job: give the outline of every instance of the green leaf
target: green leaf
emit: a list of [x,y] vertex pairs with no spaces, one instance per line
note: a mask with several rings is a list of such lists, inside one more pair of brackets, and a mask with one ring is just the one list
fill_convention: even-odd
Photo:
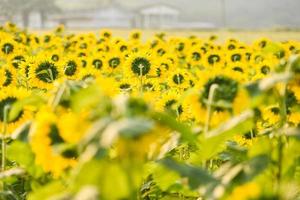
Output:
[[[150,173],[151,174],[153,175],[153,178],[155,182],[159,187],[161,189],[164,191],[166,191],[173,185],[180,180],[180,176],[174,171],[170,170],[165,166],[158,164],[160,163],[155,163],[150,168],[153,168]],[[147,167],[149,168],[149,166]]]
[[127,138],[135,138],[146,133],[147,133],[152,130],[155,124],[154,123],[154,122],[148,119],[142,118],[131,118],[127,119],[121,120],[123,121],[121,122],[125,124],[120,126],[122,127],[119,131],[121,136]]
[[130,190],[127,177],[127,172],[118,164],[113,162],[109,162],[96,160],[92,160],[84,165],[76,177],[74,181],[74,187],[75,191],[82,190],[80,189],[89,185],[97,187],[100,192],[101,197],[104,199],[116,199],[125,198],[130,195]]
[[19,165],[26,168],[34,163],[34,155],[30,148],[29,144],[28,143],[24,143],[20,141],[13,141],[7,148],[7,157],[9,160],[17,162]]
[[55,199],[55,195],[56,196],[65,192],[66,188],[62,183],[61,181],[54,181],[50,183],[29,194],[27,198],[29,200],[33,200],[50,199]]
[[191,142],[195,142],[196,136],[191,129],[190,126],[186,125],[183,123],[178,122],[176,119],[169,115],[162,113],[153,113],[152,116],[153,119],[157,121],[159,123],[168,127],[175,131],[179,132],[183,141]]
[[31,175],[35,177],[37,177],[41,176],[43,172],[41,168],[40,167],[35,165],[34,158],[35,160],[34,154],[31,149],[28,143],[22,142],[23,141],[14,140],[7,148],[7,159],[11,161],[17,162],[18,165],[23,168]]
[[35,94],[32,94],[32,95],[26,98],[20,100],[14,103],[11,108],[9,112],[9,121],[14,120],[22,111],[24,107],[29,105],[33,106],[38,107],[44,103],[44,100],[39,96]]
[[205,170],[201,168],[196,168],[196,167],[180,163],[177,162],[169,158],[167,158],[160,161],[159,162],[168,168],[175,171],[183,177],[184,177],[188,178],[188,182],[191,189],[196,189],[200,186],[216,183],[217,181],[216,179]]
[[103,96],[101,91],[100,88],[94,85],[80,90],[74,94],[71,98],[71,106],[74,111],[79,112],[83,109],[87,108],[91,108],[94,107],[103,100]]
[[208,159],[209,159],[225,149],[226,147],[226,141],[227,141],[232,138],[236,135],[241,134],[243,134],[249,131],[253,128],[254,124],[253,120],[254,114],[252,111],[246,111],[240,115],[231,119],[223,124],[217,128],[211,131],[207,134],[208,136],[207,138],[205,137],[201,139],[199,146],[199,153],[198,155],[200,159],[198,159],[204,161]]
[[256,156],[251,159],[245,163],[243,165],[243,169],[241,173],[237,176],[233,182],[241,184],[247,182],[251,181],[253,178],[260,174],[266,169],[269,164],[271,160],[268,155],[264,154],[262,154],[257,156]]
[[115,140],[120,137],[132,139],[144,134],[148,133],[153,129],[154,125],[155,125],[153,121],[145,118],[138,117],[136,118],[122,119],[118,121],[110,123],[104,131],[103,131],[101,139],[101,145],[105,147],[112,145]]

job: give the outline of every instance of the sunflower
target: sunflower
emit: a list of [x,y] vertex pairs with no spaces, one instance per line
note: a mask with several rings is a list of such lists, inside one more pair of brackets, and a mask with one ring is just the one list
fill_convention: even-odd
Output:
[[87,82],[91,83],[89,82],[93,82],[97,79],[96,78],[101,76],[101,74],[99,70],[92,68],[82,68],[77,75],[76,80],[78,80]]
[[219,50],[214,50],[207,52],[204,57],[203,61],[203,65],[206,67],[214,67],[218,66],[216,67],[224,66],[225,62],[224,56],[224,52]]
[[[35,155],[35,162],[43,168],[47,172],[51,172],[54,177],[59,177],[63,172],[65,170],[75,165],[76,163],[76,150],[72,149],[65,149],[59,150],[61,145],[66,143],[65,139],[68,139],[72,142],[76,142],[79,137],[75,137],[70,139],[69,132],[64,129],[60,130],[59,127],[63,126],[62,124],[58,124],[59,120],[58,116],[54,113],[53,113],[49,107],[45,107],[40,109],[36,116],[35,120],[30,129],[30,134],[29,132],[30,140],[30,144],[33,151]],[[67,113],[64,117],[68,121],[74,122],[74,119],[69,118],[76,117],[80,117],[78,115],[70,117]],[[78,134],[78,131],[82,131],[80,126],[80,129],[72,133],[76,135]],[[76,124],[79,126],[83,123]],[[62,132],[64,134],[62,137]]]
[[202,54],[201,46],[197,45],[195,47],[194,45],[188,53],[187,56],[187,63],[192,67],[196,66],[200,66],[203,65],[201,61],[202,61],[203,57],[203,52]]
[[116,74],[120,73],[122,70],[122,66],[124,63],[124,57],[119,53],[115,51],[112,51],[114,52],[110,52],[107,56],[106,54],[104,61],[105,63],[104,68],[105,68],[104,70],[111,74],[113,73]]
[[14,55],[15,52],[18,51],[19,47],[19,44],[13,40],[11,39],[3,39],[5,40],[1,40],[0,47],[0,53],[3,57],[7,57],[13,55]]
[[11,65],[16,69],[18,69],[21,63],[25,61],[24,52],[20,51],[16,51],[13,55],[10,56],[9,60]]
[[61,64],[53,62],[52,60],[48,59],[37,59],[29,68],[29,78],[28,80],[31,87],[43,89],[49,89],[53,87],[53,83],[61,77],[63,73],[62,70]]
[[[27,97],[31,94],[30,93],[24,89],[12,87],[8,87],[10,88],[5,88],[1,89],[0,94],[0,123],[2,127],[4,123],[5,109],[7,107],[11,107],[14,103]],[[20,126],[25,122],[31,119],[32,115],[32,110],[30,107],[26,106],[24,107],[23,107],[20,113],[13,119],[11,119],[7,118],[7,133],[5,134],[11,134],[14,130]]]
[[275,127],[277,126],[280,120],[280,110],[278,106],[279,105],[273,105],[269,106],[260,108],[261,118],[257,123],[257,127],[259,131],[262,130],[267,129],[265,128]]
[[227,63],[238,62],[244,62],[246,61],[246,57],[245,50],[243,49],[236,49],[234,50],[233,50],[226,52],[226,61]]
[[89,64],[88,68],[89,67],[100,71],[101,70],[102,70],[104,62],[104,57],[98,53],[97,55],[93,55],[89,60],[88,62]]
[[186,89],[190,87],[191,87],[191,81],[192,79],[190,73],[187,69],[182,69],[178,68],[168,74],[166,75],[168,76],[167,83],[170,87],[173,87],[179,89]]
[[12,67],[5,65],[0,68],[0,79],[1,79],[0,83],[0,87],[9,87],[16,86],[18,82],[17,78],[17,74],[16,70]]
[[138,85],[138,81],[137,81],[134,79],[129,78],[125,77],[118,80],[117,81],[117,86],[121,94],[122,93],[130,93],[134,90],[139,90],[137,89]]
[[177,117],[182,119],[182,118],[186,119],[188,115],[187,114],[188,110],[187,105],[182,102],[180,102],[181,95],[178,93],[174,91],[170,91],[161,95],[161,97],[157,102],[155,108],[160,112],[166,112],[171,114]]
[[126,62],[124,66],[125,68],[124,73],[125,71],[125,76],[133,77],[137,77],[141,78],[147,76],[155,76],[156,74],[156,67],[152,58],[150,54],[145,52],[137,52],[135,53],[131,53],[126,60]]
[[81,63],[79,59],[77,57],[73,56],[68,56],[70,57],[65,58],[63,62],[62,62],[64,74],[68,79],[75,79],[75,78],[79,72],[80,71],[80,67]]
[[71,144],[75,144],[79,142],[81,140],[89,126],[90,125],[87,119],[88,117],[87,113],[81,112],[83,113],[76,113],[69,111],[67,112],[63,112],[63,113],[59,115],[59,119],[57,122],[57,127],[60,132],[60,134],[64,141]]

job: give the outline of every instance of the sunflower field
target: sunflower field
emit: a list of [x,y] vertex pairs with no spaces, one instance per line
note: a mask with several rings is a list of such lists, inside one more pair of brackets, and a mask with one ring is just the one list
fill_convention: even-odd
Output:
[[0,28],[0,129],[1,143],[0,200],[98,200],[133,199],[145,200],[166,199],[217,200],[263,200],[300,199],[300,42],[287,40],[279,42],[264,38],[247,43],[234,39],[229,39],[221,44],[217,42],[215,36],[205,39],[194,36],[178,37],[159,32],[143,41],[141,31],[132,31],[128,39],[114,36],[110,29],[94,33],[68,33],[62,25],[50,33],[36,34],[20,29],[11,23]]

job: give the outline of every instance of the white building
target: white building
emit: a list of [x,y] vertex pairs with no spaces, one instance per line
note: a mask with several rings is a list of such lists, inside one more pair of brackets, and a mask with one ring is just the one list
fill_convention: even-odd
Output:
[[145,7],[139,10],[138,13],[139,13],[136,19],[136,25],[139,27],[148,29],[153,28],[173,28],[176,23],[177,22],[180,15],[180,11],[176,8],[167,5],[161,4],[158,4],[146,7]]

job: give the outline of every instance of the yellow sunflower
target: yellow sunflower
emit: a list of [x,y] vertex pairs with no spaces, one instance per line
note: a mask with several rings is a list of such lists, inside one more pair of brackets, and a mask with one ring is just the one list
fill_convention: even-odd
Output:
[[5,113],[5,109],[7,106],[8,111],[11,106],[16,102],[25,98],[29,96],[30,94],[27,90],[19,88],[14,87],[10,87],[8,88],[4,88],[0,90],[0,125],[3,126],[5,118],[4,117],[6,114],[7,118],[7,130],[6,134],[11,134],[13,131],[24,123],[32,118],[32,111],[31,107],[27,106],[25,106],[17,116],[13,119],[9,119],[8,116],[9,113]]
[[59,149],[63,144],[67,144],[67,140],[69,140],[69,144],[76,143],[81,137],[85,127],[84,122],[80,121],[82,119],[73,119],[81,116],[77,115],[73,115],[68,113],[60,114],[66,121],[75,123],[71,125],[78,127],[74,130],[72,126],[74,137],[70,137],[70,130],[66,130],[67,123],[61,124],[65,122],[61,120],[60,121],[58,116],[54,113],[48,107],[44,107],[37,113],[33,124],[30,129],[30,144],[35,155],[35,162],[43,168],[47,172],[51,172],[54,177],[59,177],[63,172],[65,170],[75,165],[76,163],[76,151],[73,149]]

